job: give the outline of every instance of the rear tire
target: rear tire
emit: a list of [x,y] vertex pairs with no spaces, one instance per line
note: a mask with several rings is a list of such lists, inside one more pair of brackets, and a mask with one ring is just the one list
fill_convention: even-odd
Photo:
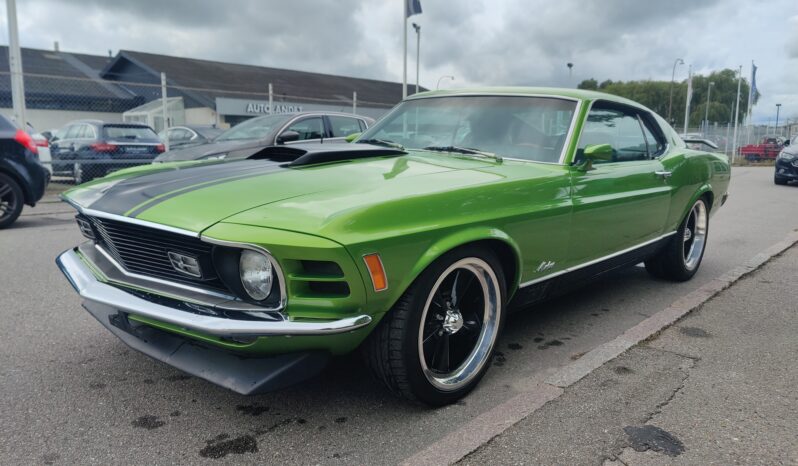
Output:
[[15,222],[19,216],[23,208],[24,202],[24,196],[21,188],[15,180],[4,174],[0,173],[0,229],[6,228]]
[[708,236],[708,227],[709,211],[705,198],[700,198],[695,202],[676,232],[670,239],[665,247],[656,255],[645,261],[646,270],[654,277],[675,281],[687,281],[695,275],[701,263],[706,247],[706,243]]
[[453,403],[469,393],[478,383],[488,369],[503,322],[506,290],[505,279],[498,257],[491,251],[483,247],[467,246],[446,254],[429,266],[406,291],[370,336],[363,347],[367,364],[373,372],[395,395],[433,406],[441,406]]

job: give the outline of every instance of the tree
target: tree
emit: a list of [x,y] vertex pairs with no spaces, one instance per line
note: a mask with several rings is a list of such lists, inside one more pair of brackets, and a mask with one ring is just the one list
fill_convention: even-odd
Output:
[[[734,110],[737,87],[736,70],[725,69],[713,72],[709,76],[693,75],[693,91],[689,126],[696,127],[700,126],[706,108],[707,88],[710,82],[714,82],[710,97],[709,112],[710,123],[722,126],[734,122]],[[643,104],[663,117],[667,118],[670,87],[670,81],[617,81],[605,80],[598,85],[598,89],[607,93],[628,98]],[[678,129],[683,126],[687,85],[686,81],[674,83],[673,90],[672,124]],[[748,82],[743,78],[740,95],[739,118],[740,123],[744,120],[749,89]],[[581,82],[579,88],[590,89],[582,85],[592,85],[596,80],[592,79]]]
[[592,90],[598,90],[598,82],[594,79],[590,78],[592,79],[587,79],[578,84],[577,88],[579,89]]

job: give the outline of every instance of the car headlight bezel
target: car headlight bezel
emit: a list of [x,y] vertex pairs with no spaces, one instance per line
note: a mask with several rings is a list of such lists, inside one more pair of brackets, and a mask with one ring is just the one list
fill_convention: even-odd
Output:
[[260,252],[248,249],[241,250],[239,261],[239,277],[244,290],[250,298],[256,301],[262,301],[268,298],[272,291],[274,279],[273,278],[274,269],[270,258],[264,254]]
[[795,154],[788,153],[786,150],[781,150],[777,158],[780,159],[787,161],[790,161],[796,158]]
[[[284,308],[287,300],[285,283],[282,269],[279,263],[270,252],[261,247],[240,243],[215,240],[211,241],[216,244],[212,251],[212,258],[216,274],[229,291],[239,300],[260,306],[265,310],[279,310]],[[242,254],[252,259],[259,259],[264,258],[268,260],[271,272],[271,284],[268,295],[264,297],[262,292],[251,294],[245,287],[242,275]],[[252,253],[261,255],[259,256],[251,256]]]

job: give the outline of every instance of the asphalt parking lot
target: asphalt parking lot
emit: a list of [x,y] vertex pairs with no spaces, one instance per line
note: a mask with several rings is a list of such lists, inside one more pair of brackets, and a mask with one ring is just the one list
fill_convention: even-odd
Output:
[[34,209],[27,209],[13,228],[0,232],[0,294],[3,315],[0,330],[0,405],[0,463],[197,463],[225,460],[246,463],[350,463],[367,464],[398,463],[433,444],[469,420],[530,387],[580,355],[613,338],[669,304],[777,242],[798,227],[798,188],[773,185],[773,168],[734,167],[729,202],[711,219],[708,247],[701,270],[691,282],[676,284],[654,280],[640,267],[630,268],[565,297],[511,317],[492,367],[478,389],[457,405],[432,411],[391,397],[367,372],[356,356],[341,358],[318,378],[279,392],[251,397],[240,396],[186,375],[128,349],[79,306],[78,298],[52,262],[57,254],[82,240],[68,207],[51,198]]

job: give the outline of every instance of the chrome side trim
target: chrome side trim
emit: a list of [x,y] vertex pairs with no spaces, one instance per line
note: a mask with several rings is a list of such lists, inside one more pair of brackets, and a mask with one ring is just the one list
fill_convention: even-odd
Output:
[[287,302],[286,279],[280,264],[268,250],[260,246],[254,244],[235,242],[217,239],[201,235],[200,239],[205,242],[217,245],[243,249],[249,249],[258,252],[267,256],[272,264],[278,277],[280,298],[279,305],[275,308],[270,308],[262,307],[259,309],[265,311],[274,310],[279,310],[285,308]]
[[549,279],[593,265],[635,250],[657,242],[677,233],[676,230],[672,232],[668,233],[623,250],[574,266],[562,270],[557,272],[522,283],[518,286],[521,288],[535,284]]
[[75,208],[78,212],[88,216],[93,216],[151,228],[178,234],[199,238],[200,233],[148,221],[122,215],[114,214],[96,210],[85,207],[66,197],[61,194],[61,199]]
[[123,312],[150,318],[191,330],[207,334],[221,336],[311,335],[325,335],[349,332],[370,324],[373,319],[367,314],[330,321],[316,322],[241,320],[223,318],[186,312],[145,300],[111,285],[100,282],[83,262],[75,250],[71,249],[58,256],[56,263],[74,288],[84,300],[85,307],[106,306]]
[[571,122],[570,121],[569,131],[564,142],[558,162],[560,165],[564,165],[564,163],[568,155],[568,150],[574,136],[575,131],[575,126],[583,105],[583,101],[579,100],[574,111]]

